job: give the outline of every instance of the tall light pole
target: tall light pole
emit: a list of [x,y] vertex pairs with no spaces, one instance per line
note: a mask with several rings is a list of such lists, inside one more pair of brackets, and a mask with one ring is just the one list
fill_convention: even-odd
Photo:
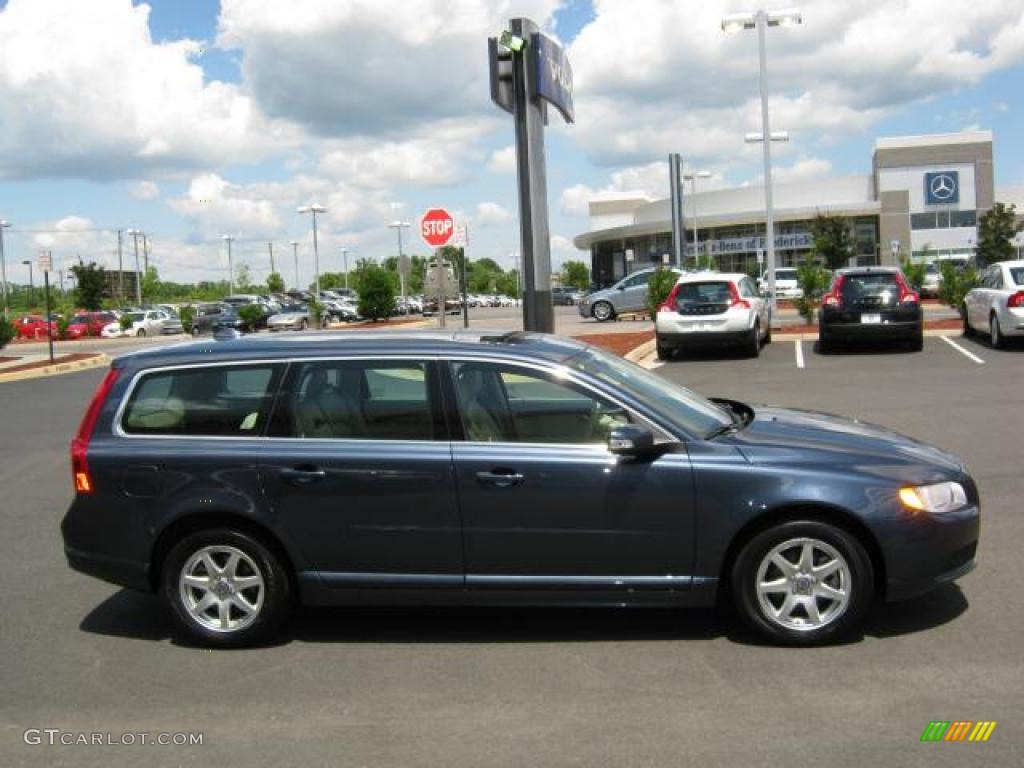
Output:
[[[406,314],[408,314],[408,303],[406,300],[406,282],[402,264],[404,255],[403,250],[402,233],[402,229],[411,227],[410,222],[403,221],[398,218],[387,225],[388,227],[395,230],[397,234],[398,250],[398,268],[401,284],[401,292]],[[443,324],[443,318],[444,308],[439,307],[439,316]],[[398,204],[393,204],[393,209],[397,210]],[[440,259],[437,260],[440,265]]]
[[3,239],[3,230],[11,226],[10,222],[4,220],[0,220],[0,282],[2,282],[3,312],[5,320],[9,319],[9,305],[8,286],[6,274],[6,263]]
[[746,141],[762,141],[763,150],[766,217],[766,249],[769,293],[773,319],[777,309],[775,290],[775,268],[774,217],[772,194],[771,155],[771,142],[778,140],[788,140],[788,135],[771,133],[767,94],[767,61],[765,32],[767,27],[794,26],[803,22],[799,10],[791,9],[768,12],[760,9],[753,13],[735,14],[724,17],[721,22],[721,29],[727,33],[748,29],[756,29],[758,34],[759,56],[759,75],[762,121],[762,134],[747,135]]
[[138,242],[138,236],[143,233],[134,229],[128,229],[125,234],[131,235],[133,239],[135,267],[136,289],[136,303],[141,310],[142,304],[141,275],[140,270]]
[[312,218],[312,227],[314,254],[315,290],[315,297],[318,304],[320,301],[320,279],[318,253],[317,224],[317,213],[325,213],[327,209],[321,205],[313,203],[307,206],[298,207],[297,212],[300,214],[311,214]]
[[21,263],[28,266],[29,270],[30,279],[30,283],[29,306],[31,307],[34,302],[34,287],[33,266],[31,260],[23,260]]
[[341,247],[340,250],[343,262],[344,284],[345,289],[349,290],[349,282],[348,255],[350,251],[347,247]]
[[221,236],[227,246],[228,265],[229,275],[229,295],[234,293],[234,279],[232,253],[232,243],[235,238],[231,235],[226,234]]
[[[693,202],[693,236],[695,264],[699,258],[698,221],[696,191],[696,179],[707,179],[711,177],[711,173],[705,170],[690,173],[683,173],[683,179],[691,182],[691,198]],[[710,251],[708,255],[710,259]]]
[[294,266],[295,276],[294,290],[299,290],[299,269],[297,248],[298,250],[299,241],[295,240],[291,240],[290,243],[292,245],[293,249]]

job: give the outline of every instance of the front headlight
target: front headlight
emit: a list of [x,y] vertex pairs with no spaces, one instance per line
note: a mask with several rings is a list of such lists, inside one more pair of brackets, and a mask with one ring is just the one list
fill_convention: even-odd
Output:
[[967,497],[964,489],[958,482],[949,481],[925,486],[900,488],[899,497],[904,506],[913,511],[921,511],[938,514],[957,510],[967,505]]

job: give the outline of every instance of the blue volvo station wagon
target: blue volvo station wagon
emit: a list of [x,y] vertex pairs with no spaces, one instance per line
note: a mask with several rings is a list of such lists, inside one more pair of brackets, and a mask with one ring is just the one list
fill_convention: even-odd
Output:
[[560,337],[523,333],[494,335],[417,332],[241,338],[157,349],[116,359],[90,404],[70,450],[76,496],[62,523],[66,556],[72,568],[118,584],[160,594],[185,635],[208,646],[248,645],[271,639],[295,605],[709,605],[725,597],[755,631],[778,643],[805,645],[831,641],[856,630],[873,599],[911,598],[972,570],[979,534],[979,493],[960,459],[894,432],[833,416],[705,398],[608,353]]

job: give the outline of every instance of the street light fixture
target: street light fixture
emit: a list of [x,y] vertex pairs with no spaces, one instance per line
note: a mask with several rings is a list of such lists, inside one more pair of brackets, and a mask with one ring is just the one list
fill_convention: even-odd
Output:
[[296,210],[300,214],[311,214],[312,220],[312,228],[314,252],[315,292],[315,298],[318,305],[320,301],[320,279],[318,253],[317,222],[317,213],[326,213],[327,209],[323,206],[315,203],[309,205],[300,207]]
[[129,229],[125,232],[133,238],[135,266],[136,290],[136,302],[139,308],[142,309],[142,299],[141,278],[138,245],[138,236],[144,234],[140,231],[135,229]]
[[347,291],[349,288],[349,282],[348,255],[351,250],[345,247],[341,247],[340,250],[343,262],[344,282],[344,286]]
[[753,13],[732,14],[722,18],[721,27],[724,32],[734,32],[742,30],[756,29],[758,36],[759,58],[759,75],[762,121],[762,130],[760,134],[747,134],[746,141],[761,141],[763,149],[766,219],[766,269],[768,273],[768,286],[772,316],[776,316],[777,304],[775,293],[775,265],[774,218],[772,195],[771,142],[788,140],[788,134],[771,132],[767,96],[767,61],[765,31],[767,27],[794,26],[802,23],[802,15],[796,8],[768,12],[760,9]]
[[10,222],[4,220],[0,220],[0,282],[2,282],[3,308],[3,312],[5,320],[9,319],[9,305],[8,286],[6,274],[6,263],[3,238],[3,230],[11,226]]
[[[711,178],[711,173],[705,170],[683,174],[683,179],[691,182],[691,198],[693,201],[693,229],[694,257],[696,261],[699,256],[698,223],[697,203],[696,194],[696,179],[707,179]],[[710,259],[710,251],[708,255]]]
[[232,252],[232,243],[235,238],[231,235],[226,234],[221,236],[227,246],[228,265],[229,275],[229,295],[234,293],[234,278]]

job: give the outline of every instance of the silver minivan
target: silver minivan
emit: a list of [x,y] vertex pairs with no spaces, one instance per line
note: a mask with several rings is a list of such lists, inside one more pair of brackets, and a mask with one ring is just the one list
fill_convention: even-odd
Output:
[[614,319],[616,315],[647,311],[648,284],[657,268],[650,268],[631,273],[612,286],[589,294],[582,299],[578,306],[580,315],[585,318],[592,317],[600,322]]

